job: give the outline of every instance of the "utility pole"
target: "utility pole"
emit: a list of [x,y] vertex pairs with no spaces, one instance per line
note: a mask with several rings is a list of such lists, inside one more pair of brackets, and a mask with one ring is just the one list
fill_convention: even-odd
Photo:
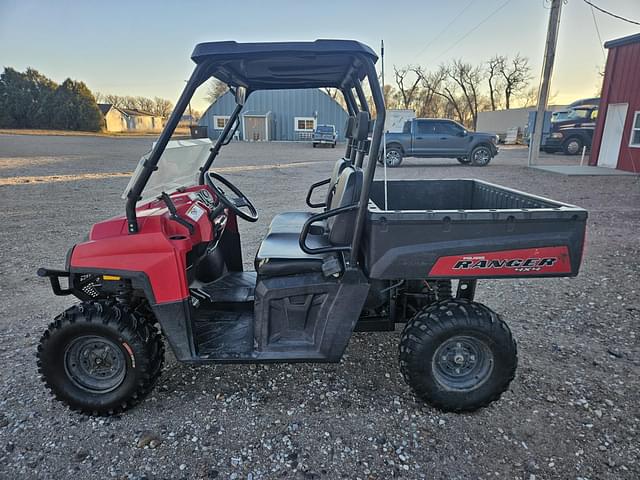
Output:
[[552,0],[550,12],[549,20],[541,80],[540,85],[534,130],[529,142],[528,163],[529,167],[536,164],[538,160],[542,137],[542,132],[544,124],[544,115],[546,111],[555,57],[562,5],[564,0]]
[[385,84],[384,63],[384,40],[381,40],[381,81],[383,93],[383,97],[385,105],[386,105],[386,95]]

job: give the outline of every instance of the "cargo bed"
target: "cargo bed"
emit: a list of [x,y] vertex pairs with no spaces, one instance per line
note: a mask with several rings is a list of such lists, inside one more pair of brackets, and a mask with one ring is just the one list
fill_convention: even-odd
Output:
[[454,179],[450,180],[388,180],[386,209],[384,181],[373,181],[365,229],[363,252],[365,268],[370,278],[381,279],[559,277],[577,275],[583,251],[587,212],[581,208],[477,180]]

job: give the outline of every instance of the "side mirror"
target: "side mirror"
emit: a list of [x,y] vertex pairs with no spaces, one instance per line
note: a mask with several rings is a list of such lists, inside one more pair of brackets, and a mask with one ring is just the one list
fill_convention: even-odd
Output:
[[463,137],[464,137],[469,133],[465,130],[461,130],[460,132],[459,130],[458,136]]
[[247,92],[246,88],[243,86],[237,86],[235,90],[235,100],[237,105],[244,106],[246,100]]

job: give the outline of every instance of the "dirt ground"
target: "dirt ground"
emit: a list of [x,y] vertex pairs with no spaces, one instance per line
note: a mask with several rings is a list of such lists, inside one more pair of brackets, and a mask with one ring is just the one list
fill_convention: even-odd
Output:
[[[165,479],[233,478],[368,479],[408,478],[449,479],[640,479],[640,180],[636,177],[568,177],[526,168],[526,149],[506,149],[486,168],[465,167],[452,160],[406,160],[402,167],[388,171],[389,178],[435,178],[474,177],[586,207],[590,213],[585,258],[580,276],[570,279],[482,281],[476,299],[492,307],[508,322],[519,344],[519,366],[516,378],[501,400],[474,414],[444,414],[417,400],[400,377],[397,358],[399,333],[355,333],[341,363],[329,365],[243,365],[195,367],[178,364],[170,353],[156,391],[138,407],[114,418],[91,418],[77,414],[51,399],[36,374],[35,351],[40,334],[53,316],[74,302],[70,297],[54,297],[47,283],[34,275],[38,266],[62,267],[67,247],[83,238],[94,221],[123,213],[122,192],[139,156],[151,146],[151,138],[0,135],[0,339],[0,478]],[[308,185],[327,176],[342,149],[312,149],[309,144],[243,144],[230,144],[216,165],[254,201],[262,217],[257,224],[241,223],[245,263],[248,267],[273,214],[303,208]],[[555,154],[544,158],[545,163],[577,162]],[[152,438],[160,445],[142,446]]]

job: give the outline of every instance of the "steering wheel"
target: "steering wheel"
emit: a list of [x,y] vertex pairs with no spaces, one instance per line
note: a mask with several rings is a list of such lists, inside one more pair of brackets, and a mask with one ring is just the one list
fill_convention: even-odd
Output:
[[[256,222],[259,217],[256,209],[249,199],[233,184],[222,176],[213,172],[207,172],[205,175],[205,183],[214,190],[220,203],[228,208],[241,218],[249,222]],[[222,184],[230,190],[236,196],[230,199],[221,187],[214,184],[214,180]],[[246,207],[249,211],[247,214],[240,209]]]

